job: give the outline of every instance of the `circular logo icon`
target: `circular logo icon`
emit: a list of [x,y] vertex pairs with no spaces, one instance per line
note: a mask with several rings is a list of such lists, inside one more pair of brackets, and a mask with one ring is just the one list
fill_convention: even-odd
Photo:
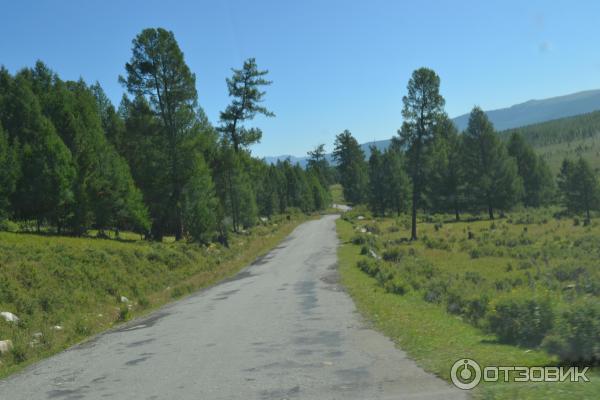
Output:
[[464,390],[469,390],[475,388],[481,380],[482,374],[479,364],[475,360],[465,358],[456,361],[453,365],[450,373],[453,384],[457,387]]

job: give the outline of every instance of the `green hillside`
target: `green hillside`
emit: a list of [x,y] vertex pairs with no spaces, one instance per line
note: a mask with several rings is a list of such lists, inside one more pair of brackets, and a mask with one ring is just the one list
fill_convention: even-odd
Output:
[[507,139],[514,132],[518,132],[524,136],[525,140],[533,146],[539,154],[545,158],[553,172],[558,172],[563,158],[574,158],[582,157],[588,161],[596,171],[600,171],[600,111],[590,113],[546,122],[508,130],[501,132],[501,136]]

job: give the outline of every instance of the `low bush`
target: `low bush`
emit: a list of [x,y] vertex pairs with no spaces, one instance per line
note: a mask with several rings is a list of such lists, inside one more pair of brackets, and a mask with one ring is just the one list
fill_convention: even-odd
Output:
[[564,362],[571,363],[598,364],[600,361],[600,302],[594,298],[586,298],[571,304],[559,313],[556,324],[553,330],[543,341],[543,347],[551,353],[555,354]]
[[443,279],[432,279],[425,285],[423,299],[428,302],[433,303],[441,303],[446,298],[448,291],[448,281]]
[[499,341],[504,343],[531,346],[538,346],[548,331],[552,328],[554,315],[549,299],[538,297],[534,297],[529,293],[512,294],[501,298],[492,305],[490,313],[488,313],[487,320],[490,330],[497,335]]
[[402,258],[404,255],[404,251],[401,249],[397,247],[390,249],[383,252],[382,257],[385,261],[392,262],[399,262]]
[[2,219],[0,216],[0,231],[12,232],[16,232],[19,231],[19,226],[18,224],[7,219]]
[[357,262],[357,266],[360,270],[373,277],[379,272],[379,263],[377,260],[371,259],[362,259]]
[[351,240],[353,244],[358,245],[367,245],[373,248],[378,248],[378,246],[377,239],[371,235],[361,234],[359,234],[354,236]]
[[403,295],[409,291],[410,285],[406,283],[403,279],[398,276],[393,276],[393,278],[385,282],[383,286],[386,291],[394,294]]
[[582,274],[586,273],[586,268],[584,267],[576,266],[572,264],[561,264],[553,269],[553,274],[556,279],[561,282],[568,281],[574,281]]

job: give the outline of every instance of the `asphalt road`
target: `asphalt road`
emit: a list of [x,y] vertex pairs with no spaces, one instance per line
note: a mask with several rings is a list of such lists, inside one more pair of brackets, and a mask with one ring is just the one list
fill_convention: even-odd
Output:
[[43,361],[0,383],[0,400],[65,399],[297,399],[441,399],[462,398],[466,394],[422,370],[389,340],[371,329],[362,321],[349,297],[339,286],[336,268],[336,249],[335,216],[327,216],[321,219],[304,223],[268,255],[254,263],[234,278],[165,307],[148,317],[134,321]]

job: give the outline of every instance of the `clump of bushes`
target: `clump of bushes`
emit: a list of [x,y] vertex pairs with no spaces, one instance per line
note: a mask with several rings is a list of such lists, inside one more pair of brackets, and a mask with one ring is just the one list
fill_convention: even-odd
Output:
[[448,250],[452,249],[450,243],[446,242],[444,238],[441,237],[437,238],[433,238],[433,239],[426,236],[424,236],[422,240],[425,246],[430,249]]
[[446,297],[448,290],[448,281],[444,279],[435,279],[428,281],[424,288],[424,292],[423,299],[428,302],[433,303],[442,303]]
[[396,247],[395,248],[389,249],[384,252],[383,251],[382,257],[385,261],[392,262],[399,262],[402,258],[404,256],[404,252],[400,248]]
[[377,224],[367,224],[363,227],[367,230],[366,231],[376,235],[378,235],[382,232]]
[[562,361],[570,363],[599,364],[600,360],[600,302],[595,298],[585,298],[571,304],[559,312],[556,324],[553,330],[543,341],[543,347],[548,351],[559,356]]
[[528,346],[537,346],[553,326],[554,315],[550,301],[546,298],[538,297],[534,297],[529,293],[517,293],[500,298],[491,308],[491,312],[488,313],[487,320],[490,330],[497,335],[499,341],[504,343]]
[[409,291],[410,285],[400,276],[399,272],[394,267],[379,260],[369,259],[362,259],[357,262],[358,268],[370,276],[375,278],[379,284],[381,286],[388,292],[401,295]]
[[556,279],[561,282],[578,280],[577,279],[580,275],[586,273],[586,267],[577,266],[570,264],[561,264],[553,269],[553,274]]
[[357,262],[357,266],[360,270],[373,277],[379,272],[379,263],[377,260],[371,259],[362,259]]
[[455,314],[463,316],[472,324],[476,326],[480,325],[487,313],[490,301],[488,295],[484,293],[481,294],[477,293],[473,290],[465,290],[464,286],[458,289],[454,288],[448,291],[446,302],[446,308],[449,313]]
[[397,276],[393,276],[392,279],[387,280],[383,286],[386,291],[394,294],[403,295],[409,291],[410,285],[405,282],[401,277]]
[[370,235],[360,234],[354,236],[351,240],[354,245],[366,245],[373,248],[378,248],[378,244],[376,238]]

